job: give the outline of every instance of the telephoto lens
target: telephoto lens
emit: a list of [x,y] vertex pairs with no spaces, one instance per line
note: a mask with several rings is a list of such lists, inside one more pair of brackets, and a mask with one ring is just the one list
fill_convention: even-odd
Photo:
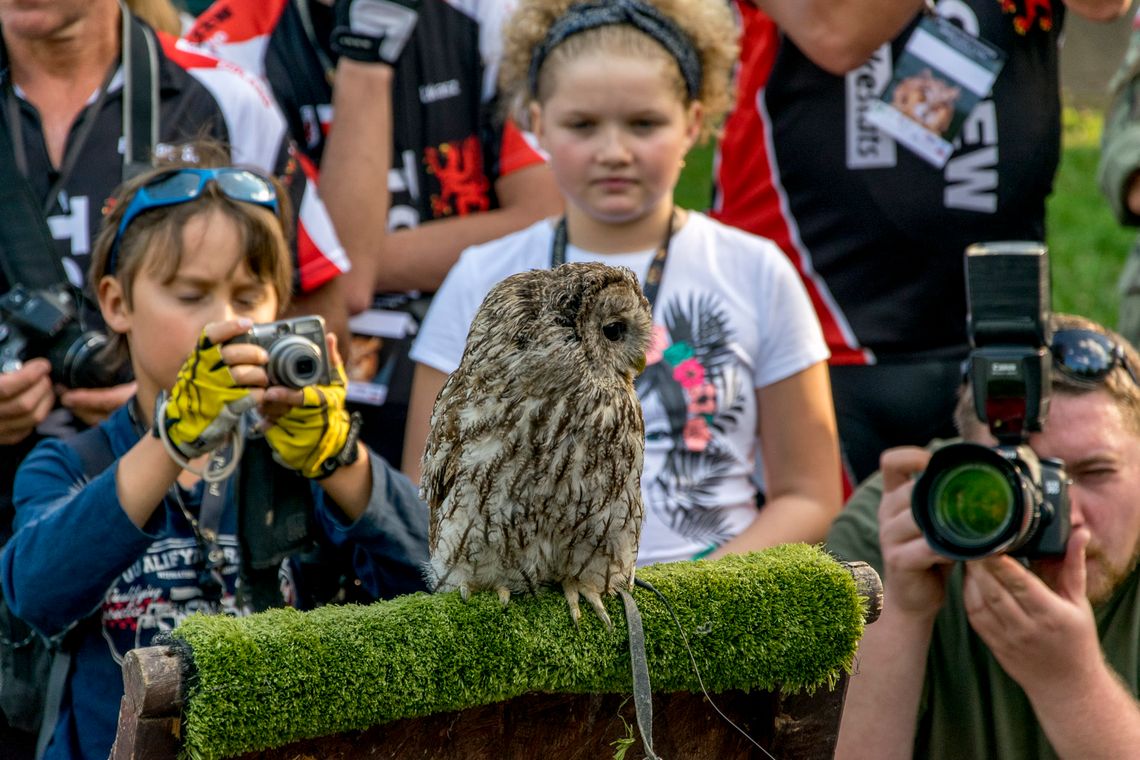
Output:
[[966,560],[1002,553],[1033,557],[1063,555],[1069,532],[1069,513],[1064,471],[1055,460],[1039,460],[1028,446],[990,448],[979,444],[959,443],[938,450],[915,485],[912,495],[912,513],[933,550],[953,559]]

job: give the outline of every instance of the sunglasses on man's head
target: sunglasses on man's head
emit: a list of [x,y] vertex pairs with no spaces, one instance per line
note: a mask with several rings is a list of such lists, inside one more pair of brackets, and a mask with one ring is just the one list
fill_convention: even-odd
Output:
[[1117,366],[1123,366],[1135,385],[1140,386],[1140,382],[1129,362],[1122,346],[1103,333],[1085,329],[1068,329],[1054,332],[1050,346],[1054,365],[1060,372],[1075,381],[1090,384],[1102,383]]
[[106,274],[114,274],[121,239],[128,226],[140,215],[154,209],[189,202],[201,196],[208,184],[213,182],[224,195],[235,201],[251,203],[277,211],[278,203],[274,185],[266,178],[249,170],[232,167],[217,168],[184,168],[161,174],[137,190],[123,214],[107,261]]

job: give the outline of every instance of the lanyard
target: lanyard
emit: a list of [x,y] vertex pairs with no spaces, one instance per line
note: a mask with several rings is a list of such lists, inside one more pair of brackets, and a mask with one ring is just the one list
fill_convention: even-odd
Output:
[[[124,142],[122,179],[127,180],[151,166],[150,153],[158,141],[158,114],[159,92],[158,54],[155,39],[140,22],[134,20],[127,8],[121,6],[122,30],[120,60],[112,64],[93,102],[86,106],[74,138],[69,143],[57,176],[46,196],[41,200],[43,216],[49,216],[57,198],[68,182],[104,105],[116,73],[122,65],[123,83],[122,123]],[[18,170],[26,177],[29,172],[18,99],[10,80],[5,88],[6,112],[12,137],[14,157]]]
[[[192,530],[199,553],[199,563],[197,583],[205,600],[212,603],[220,601],[225,589],[221,573],[225,558],[224,553],[218,543],[218,533],[232,477],[219,481],[203,483],[204,489],[197,517],[186,506],[177,479],[168,489],[166,501],[176,506]],[[137,397],[128,402],[128,413],[135,431],[140,439],[148,434],[147,426],[142,422]],[[216,469],[226,466],[234,455],[231,447],[227,446],[211,453],[207,469]]]
[[309,6],[309,0],[295,0],[294,5],[298,12],[305,35],[320,63],[327,81],[332,86],[335,72],[335,64],[330,58],[317,38]]
[[[675,210],[671,209],[666,233],[661,244],[657,249],[647,271],[643,292],[649,303],[651,314],[653,310],[665,267],[674,230]],[[556,227],[551,250],[551,269],[566,263],[567,229],[566,219],[564,215],[559,221]]]
[[[78,130],[68,146],[62,161],[57,177],[42,202],[42,212],[45,217],[50,215],[55,203],[56,198],[70,177],[81,152],[94,127],[99,112],[105,102],[108,90],[118,66],[116,61],[101,85],[95,101],[85,108]],[[28,176],[28,165],[18,98],[15,95],[13,86],[10,82],[6,90],[6,103],[17,168],[23,175]]]

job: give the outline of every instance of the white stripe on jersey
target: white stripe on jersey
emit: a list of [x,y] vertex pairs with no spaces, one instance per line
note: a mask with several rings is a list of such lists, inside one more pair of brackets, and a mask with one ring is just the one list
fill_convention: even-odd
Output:
[[766,106],[765,97],[765,87],[761,87],[756,94],[755,102],[757,114],[762,121],[770,170],[772,174],[772,186],[779,200],[780,214],[788,229],[789,238],[795,249],[799,268],[805,278],[810,280],[827,308],[830,316],[841,333],[847,346],[861,351],[867,364],[876,364],[873,352],[861,347],[845,315],[831,293],[824,280],[814,269],[810,253],[802,240],[796,219],[791,211],[789,202],[781,181],[777,156],[773,140],[772,122]]
[[307,183],[301,200],[300,217],[303,221],[306,232],[311,240],[320,250],[324,258],[334,264],[343,272],[348,272],[351,267],[348,257],[336,234],[326,208],[317,195],[316,186],[311,180]]
[[[280,150],[287,131],[286,121],[269,93],[257,78],[231,63],[220,61],[213,67],[188,66],[184,69],[208,90],[220,108],[227,127],[234,164],[249,166],[270,174],[275,172]],[[201,55],[201,48],[195,48],[187,43],[185,47]]]

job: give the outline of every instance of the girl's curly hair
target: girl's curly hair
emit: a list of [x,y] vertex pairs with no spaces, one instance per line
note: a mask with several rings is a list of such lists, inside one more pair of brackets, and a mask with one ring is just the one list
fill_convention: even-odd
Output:
[[[672,62],[671,68],[678,97],[686,103],[689,99],[679,67],[663,46],[648,35],[629,25],[603,26],[571,36],[550,52],[539,73],[536,93],[530,93],[528,76],[532,55],[545,38],[550,28],[577,0],[521,0],[504,28],[504,48],[499,77],[499,85],[508,115],[524,126],[528,125],[527,107],[533,98],[541,102],[552,92],[554,75],[560,65],[579,56],[605,53],[641,58],[654,56]],[[737,58],[739,31],[728,4],[722,0],[643,0],[667,16],[688,35],[700,59],[702,74],[698,100],[702,103],[705,116],[699,140],[707,141],[716,131],[732,103],[732,71]]]

